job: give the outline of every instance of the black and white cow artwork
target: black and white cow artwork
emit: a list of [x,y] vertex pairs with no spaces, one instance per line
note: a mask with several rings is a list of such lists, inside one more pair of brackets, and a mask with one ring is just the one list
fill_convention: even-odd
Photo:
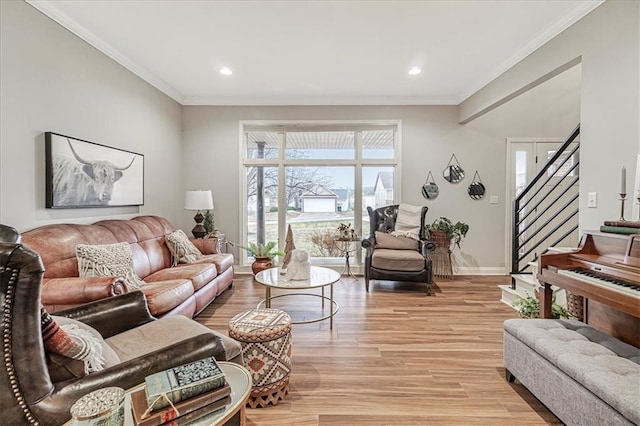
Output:
[[53,163],[53,205],[58,206],[108,206],[111,199],[114,185],[123,176],[123,172],[129,168],[135,160],[135,155],[127,166],[119,167],[108,161],[100,160],[86,160],[78,155],[67,137],[68,144],[75,159],[60,155],[55,157]]

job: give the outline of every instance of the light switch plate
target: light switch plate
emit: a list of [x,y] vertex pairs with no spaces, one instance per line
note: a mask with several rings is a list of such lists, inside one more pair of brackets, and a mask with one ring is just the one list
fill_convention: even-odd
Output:
[[590,208],[596,208],[597,206],[597,193],[595,192],[589,192],[588,194],[588,198],[587,207]]
[[497,196],[490,196],[490,201],[489,199],[490,204],[498,204],[499,202],[499,197]]

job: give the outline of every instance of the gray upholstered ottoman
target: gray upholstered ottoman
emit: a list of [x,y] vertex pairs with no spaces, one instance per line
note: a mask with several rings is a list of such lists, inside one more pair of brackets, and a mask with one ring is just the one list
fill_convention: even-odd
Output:
[[516,378],[561,420],[568,425],[623,425],[640,424],[640,350],[596,330],[582,322],[569,320],[527,319],[511,319],[504,322],[504,363],[508,380],[512,381]]
[[286,312],[276,309],[262,308],[264,309],[254,309],[240,313],[231,319],[229,325],[229,336],[241,343],[244,364],[252,375],[253,385],[250,397],[247,405],[252,408],[264,407],[268,405],[275,405],[288,394],[291,365],[291,318]]

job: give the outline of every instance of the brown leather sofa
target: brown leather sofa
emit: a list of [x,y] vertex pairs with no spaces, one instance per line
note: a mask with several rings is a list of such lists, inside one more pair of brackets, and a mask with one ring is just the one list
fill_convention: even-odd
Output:
[[210,356],[216,359],[242,363],[241,344],[188,318],[178,315],[157,319],[150,315],[142,292],[136,291],[123,295],[104,299],[61,312],[56,315],[74,319],[94,328],[117,353],[119,361],[99,371],[73,378],[55,379],[50,369],[51,354],[46,351],[41,331],[40,298],[44,269],[39,255],[21,244],[19,234],[12,228],[0,225],[0,291],[2,347],[2,365],[0,369],[0,423],[8,425],[59,425],[70,418],[69,408],[77,399],[94,390],[110,386],[116,386],[126,389],[142,383],[147,375]]
[[54,312],[116,295],[128,293],[129,289],[119,277],[79,277],[76,249],[77,244],[89,244],[94,245],[127,242],[131,245],[135,273],[146,283],[142,288],[152,315],[157,318],[179,314],[192,317],[198,314],[222,292],[233,284],[233,254],[217,253],[217,243],[213,240],[195,240],[197,247],[207,255],[196,263],[172,267],[172,258],[164,237],[176,229],[167,219],[156,216],[139,216],[129,220],[105,220],[90,224],[50,224],[22,233],[23,244],[31,248],[41,256],[45,269],[42,293],[42,303],[49,312]]

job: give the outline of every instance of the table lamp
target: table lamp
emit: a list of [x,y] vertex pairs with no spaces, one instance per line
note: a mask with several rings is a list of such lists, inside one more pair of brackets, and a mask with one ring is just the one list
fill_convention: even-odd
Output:
[[184,207],[185,210],[196,210],[197,212],[194,218],[196,224],[192,231],[194,237],[201,238],[206,235],[206,231],[203,225],[204,216],[202,215],[201,210],[206,210],[213,209],[214,205],[213,204],[212,194],[210,190],[196,190],[194,191],[186,191]]

